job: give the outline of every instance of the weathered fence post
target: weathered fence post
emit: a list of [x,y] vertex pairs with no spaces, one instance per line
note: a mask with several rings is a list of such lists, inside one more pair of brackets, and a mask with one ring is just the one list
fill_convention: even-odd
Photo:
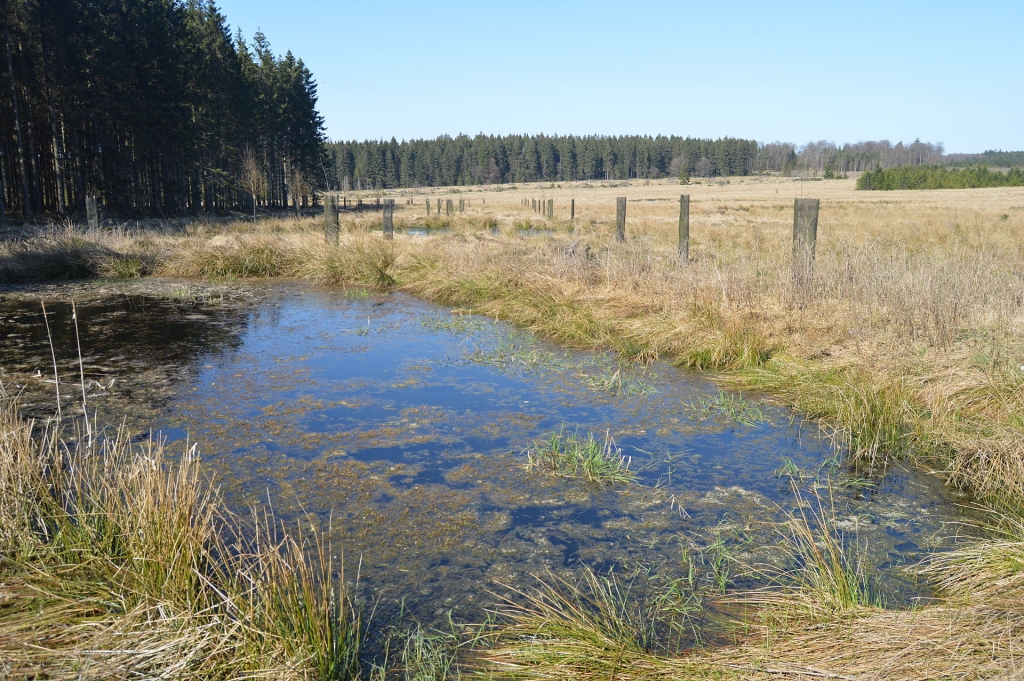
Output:
[[464,213],[465,205],[465,200],[460,198],[459,201],[459,214]]
[[325,240],[329,245],[337,245],[339,241],[338,196],[328,194],[325,197],[324,205],[325,225]]
[[381,207],[381,201],[380,197],[377,197],[376,200],[376,207],[379,208]]
[[616,231],[616,237],[619,242],[624,242],[625,240],[626,203],[626,197],[617,197]]
[[575,199],[571,199],[570,216],[570,221],[574,221],[575,217]]
[[549,199],[548,202],[547,210],[548,218],[553,218],[554,214],[553,199]]
[[809,284],[813,276],[813,267],[815,254],[818,220],[820,203],[819,199],[811,199],[800,198],[795,199],[794,212],[793,251],[793,268],[794,280],[800,287]]
[[428,198],[425,203],[426,203],[426,215],[429,216],[430,214],[430,201]]
[[439,216],[441,215],[442,205],[442,201],[439,197],[437,200],[437,215]]
[[678,228],[678,236],[679,240],[678,247],[678,255],[680,260],[684,263],[688,262],[689,258],[689,229],[690,225],[689,214],[690,195],[680,195],[680,208]]
[[385,199],[383,207],[383,234],[385,239],[393,239],[393,216],[394,200],[389,198],[390,199]]
[[452,199],[446,199],[446,215],[451,216],[454,211],[454,205]]
[[91,229],[99,229],[99,216],[97,202],[97,198],[93,196],[86,196],[86,206],[88,227]]

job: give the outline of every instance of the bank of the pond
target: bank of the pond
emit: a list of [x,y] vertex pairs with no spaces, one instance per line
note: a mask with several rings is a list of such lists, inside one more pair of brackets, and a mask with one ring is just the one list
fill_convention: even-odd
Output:
[[[667,245],[641,240],[617,246],[598,231],[529,238],[479,231],[474,224],[452,224],[451,234],[382,243],[378,235],[358,231],[345,235],[339,248],[326,247],[313,224],[285,230],[239,228],[234,234],[134,235],[75,237],[75,254],[87,249],[91,272],[138,275],[148,272],[197,277],[296,277],[327,284],[349,283],[408,291],[424,298],[500,318],[572,346],[612,348],[634,359],[670,358],[681,365],[716,370],[723,380],[764,390],[804,412],[828,420],[851,451],[851,462],[879,466],[890,457],[908,457],[1004,511],[1004,536],[951,553],[933,565],[928,577],[941,587],[942,601],[912,611],[884,611],[859,602],[840,609],[821,607],[821,594],[809,589],[749,597],[738,646],[670,658],[651,655],[640,646],[625,643],[565,599],[547,592],[536,595],[533,607],[507,613],[508,636],[480,656],[516,673],[545,678],[616,677],[853,678],[1001,678],[1015,669],[1015,652],[1024,642],[1024,610],[1020,606],[1024,577],[1024,531],[1017,517],[1024,479],[1020,414],[1024,409],[1024,388],[1013,335],[961,310],[960,291],[933,288],[929,296],[915,298],[878,274],[894,267],[891,257],[861,251],[822,259],[822,284],[811,291],[793,289],[786,260],[776,255],[731,264],[709,259],[680,267]],[[907,257],[894,277],[905,283],[940,279],[942,267],[955,288],[987,286],[989,300],[1012,295],[1012,285],[986,274],[992,261],[960,252],[930,264]],[[45,239],[8,249],[2,260],[3,273],[41,271],[33,259],[63,247]],[[866,293],[845,297],[830,282],[873,278],[881,303],[865,305]],[[919,319],[912,310],[915,301],[933,306]],[[530,627],[540,635],[517,636]],[[63,264],[50,272],[72,273]]]
[[102,438],[66,430],[57,422],[44,426],[20,417],[16,399],[0,394],[0,679],[234,678],[359,679],[363,630],[359,610],[335,575],[338,565],[316,531],[278,528],[273,517],[264,514],[247,519],[233,516],[200,472],[198,458],[190,452],[170,463],[158,441],[134,445],[124,429],[103,432]]

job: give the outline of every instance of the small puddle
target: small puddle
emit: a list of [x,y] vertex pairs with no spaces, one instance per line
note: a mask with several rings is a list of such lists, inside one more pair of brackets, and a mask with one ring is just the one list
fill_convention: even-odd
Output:
[[[8,289],[0,303],[0,366],[7,389],[23,389],[25,411],[41,416],[53,410],[52,362],[38,301],[46,298],[62,381],[69,396],[77,388],[77,352],[68,299],[76,298],[90,404],[102,422],[117,423],[124,415],[140,440],[156,428],[179,452],[187,439],[201,444],[204,461],[238,509],[270,499],[280,517],[317,517],[351,564],[361,561],[363,581],[389,602],[401,601],[425,622],[454,610],[457,616],[476,620],[505,585],[522,586],[548,571],[572,573],[581,567],[650,573],[679,571],[682,550],[723,545],[742,562],[770,561],[779,556],[780,523],[796,503],[787,470],[832,481],[839,525],[855,537],[894,603],[926,594],[904,567],[949,544],[956,501],[935,479],[899,466],[869,482],[850,477],[838,466],[836,453],[813,424],[749,395],[724,394],[706,377],[658,362],[648,368],[621,364],[611,355],[567,350],[486,318],[455,315],[406,295],[317,289],[294,283],[204,285],[145,280],[132,284],[88,284]],[[525,450],[554,430],[613,437],[637,475],[637,483],[604,488],[526,468]]]

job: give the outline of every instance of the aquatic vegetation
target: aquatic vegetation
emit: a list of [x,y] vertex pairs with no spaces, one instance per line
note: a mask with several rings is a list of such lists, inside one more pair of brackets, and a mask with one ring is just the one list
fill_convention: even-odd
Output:
[[449,631],[429,630],[417,622],[408,627],[402,624],[403,616],[399,615],[399,622],[386,633],[379,662],[373,664],[369,676],[372,681],[383,681],[396,678],[406,681],[457,681],[463,677],[459,659],[459,649],[473,643],[473,638],[464,636],[451,621],[449,612]]
[[742,393],[736,394],[719,391],[717,395],[711,398],[698,397],[686,406],[703,418],[708,418],[714,416],[720,416],[745,426],[751,426],[764,422],[764,416],[762,412],[755,404],[743,397]]
[[785,553],[792,568],[787,570],[769,569],[759,571],[772,582],[773,586],[756,595],[749,594],[744,597],[745,603],[785,603],[785,607],[764,609],[764,617],[785,617],[796,616],[804,618],[830,619],[864,607],[885,608],[885,599],[869,569],[864,550],[857,537],[839,528],[837,511],[831,487],[814,489],[812,500],[807,500],[796,482],[791,481],[796,506],[787,523]]
[[631,460],[623,456],[620,450],[607,432],[603,441],[596,439],[592,433],[587,433],[586,440],[580,437],[578,429],[571,434],[566,434],[564,427],[560,431],[549,434],[546,440],[535,443],[534,447],[527,451],[528,467],[546,470],[567,478],[581,478],[587,481],[605,485],[611,485],[632,482],[636,475],[630,469]]
[[529,371],[554,368],[567,365],[567,356],[562,353],[556,353],[542,346],[528,335],[512,331],[501,333],[495,343],[483,347],[479,346],[467,354],[467,358],[471,361],[499,368],[504,371]]
[[655,390],[649,379],[655,376],[648,376],[645,368],[638,367],[635,363],[626,363],[614,360],[604,355],[599,355],[592,360],[581,364],[578,376],[594,389],[603,392],[616,396],[629,397],[652,394]]
[[166,295],[170,299],[184,302],[190,306],[203,305],[207,305],[217,303],[222,303],[224,299],[223,293],[216,293],[208,291],[203,291],[187,285],[180,285],[171,289]]
[[479,332],[487,328],[485,321],[476,315],[460,314],[444,314],[440,312],[434,316],[422,319],[423,326],[433,331],[444,331],[458,335],[467,335]]

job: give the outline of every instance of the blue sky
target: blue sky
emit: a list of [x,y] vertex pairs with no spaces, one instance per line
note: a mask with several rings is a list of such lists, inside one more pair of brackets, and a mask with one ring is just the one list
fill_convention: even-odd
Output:
[[218,0],[231,25],[250,37],[262,29],[277,52],[293,51],[311,68],[319,85],[320,105],[331,139],[410,138],[476,133],[673,134],[709,137],[729,136],[799,143],[826,138],[839,143],[873,139],[942,141],[953,152],[1024,148],[1024,3],[979,0],[959,2],[657,2],[653,1],[611,2],[333,2],[326,0]]

